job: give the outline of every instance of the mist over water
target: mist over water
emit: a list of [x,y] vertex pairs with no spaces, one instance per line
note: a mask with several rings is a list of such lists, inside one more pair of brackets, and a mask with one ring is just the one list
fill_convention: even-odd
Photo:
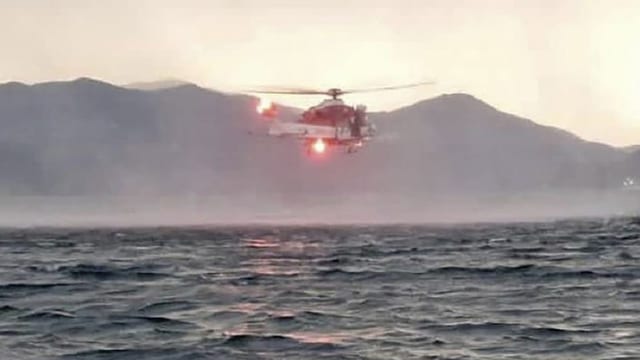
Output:
[[593,192],[553,194],[544,193],[515,196],[452,197],[420,196],[411,197],[370,194],[358,194],[339,196],[325,196],[307,195],[288,199],[281,196],[268,196],[252,194],[241,196],[205,196],[107,197],[5,197],[0,205],[0,226],[8,227],[55,226],[155,226],[248,224],[343,224],[448,223],[543,221],[569,218],[592,217],[602,218],[637,215],[640,210],[640,194],[633,191],[619,191],[607,193]]

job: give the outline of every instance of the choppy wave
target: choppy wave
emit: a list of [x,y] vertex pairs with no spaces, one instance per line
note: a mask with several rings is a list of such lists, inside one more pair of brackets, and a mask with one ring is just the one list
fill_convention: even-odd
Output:
[[530,359],[640,359],[640,264],[640,223],[634,219],[493,225],[441,226],[329,227],[73,229],[0,230],[0,359],[471,359],[525,358]]

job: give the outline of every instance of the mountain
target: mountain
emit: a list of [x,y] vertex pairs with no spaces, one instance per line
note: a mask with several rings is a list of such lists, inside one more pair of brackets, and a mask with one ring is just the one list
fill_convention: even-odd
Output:
[[[530,194],[617,190],[627,176],[640,175],[640,156],[603,144],[588,142],[560,129],[539,125],[529,120],[504,113],[467,94],[447,94],[390,112],[370,114],[378,126],[380,136],[356,154],[329,153],[325,159],[309,159],[296,142],[251,135],[268,125],[254,111],[256,99],[250,96],[223,94],[191,84],[180,84],[152,91],[125,88],[86,78],[73,81],[44,83],[30,86],[18,83],[0,84],[0,195],[71,196],[170,196],[224,197],[249,201],[263,197],[289,202],[336,203],[326,199],[373,199],[390,203],[406,201],[424,202],[434,198],[512,197]],[[283,117],[294,118],[295,109],[282,108]]]
[[[218,148],[231,136],[246,138],[244,120],[254,120],[252,99],[242,96],[228,96],[202,89],[194,85],[187,85],[151,92],[126,89],[89,79],[82,78],[71,82],[57,82],[28,86],[12,83],[0,86],[0,125],[4,130],[0,135],[0,145],[4,158],[0,165],[0,189],[10,193],[20,192],[42,194],[114,194],[146,190],[164,192],[195,191],[196,184],[190,183],[186,176],[210,176],[214,171],[211,165],[218,160],[232,159],[233,143],[225,144],[225,150]],[[233,164],[216,163],[216,172]],[[210,153],[211,149],[218,149],[219,154]],[[209,183],[211,179],[201,179]]]
[[640,145],[630,145],[632,146],[627,146],[622,148],[622,150],[626,151],[630,153],[640,151]]
[[145,82],[139,82],[127,84],[122,87],[129,89],[146,90],[150,91],[166,89],[180,86],[189,85],[189,83],[185,81],[177,79],[168,79],[164,80]]
[[382,133],[397,132],[403,140],[403,146],[387,151],[393,151],[396,158],[411,159],[413,154],[416,173],[411,179],[417,179],[417,174],[439,174],[434,180],[439,186],[447,188],[451,185],[458,189],[475,192],[488,190],[512,191],[586,189],[601,189],[619,186],[621,174],[627,171],[625,162],[628,156],[619,150],[603,144],[588,142],[560,129],[539,125],[529,120],[504,113],[469,95],[461,94],[452,94],[421,102],[406,108],[377,116]]

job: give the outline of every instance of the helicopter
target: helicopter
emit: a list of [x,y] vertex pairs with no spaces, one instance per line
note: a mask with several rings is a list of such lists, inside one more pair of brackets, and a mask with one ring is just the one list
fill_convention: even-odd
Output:
[[330,97],[303,111],[296,121],[286,122],[278,119],[278,110],[275,104],[266,99],[261,99],[256,109],[261,116],[271,121],[267,135],[277,137],[286,137],[299,139],[303,141],[307,154],[324,154],[329,147],[344,147],[347,153],[354,153],[367,142],[374,138],[377,132],[375,125],[368,120],[366,105],[348,106],[340,97],[347,94],[393,90],[433,84],[432,80],[431,81],[395,86],[345,90],[338,88],[331,88],[327,90],[322,90],[298,88],[276,88],[248,90],[247,93],[264,94],[297,95],[324,95]]

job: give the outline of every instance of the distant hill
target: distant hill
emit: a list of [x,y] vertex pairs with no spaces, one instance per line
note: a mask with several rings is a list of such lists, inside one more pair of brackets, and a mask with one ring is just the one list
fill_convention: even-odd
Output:
[[[190,84],[175,84],[152,92],[125,88],[85,78],[73,81],[44,83],[30,86],[13,82],[0,86],[0,194],[71,195],[187,194],[200,195],[266,194],[287,199],[365,194],[393,198],[444,196],[516,195],[527,192],[602,190],[619,188],[625,177],[638,174],[639,157],[608,145],[585,141],[563,130],[539,125],[529,120],[504,113],[467,94],[451,94],[439,96],[398,110],[370,115],[378,126],[380,137],[354,155],[331,153],[326,160],[308,159],[296,142],[250,135],[248,131],[262,129],[266,124],[254,112],[256,99],[249,96],[223,94]],[[284,116],[292,117],[293,109],[284,109]]]
[[165,89],[187,85],[191,83],[181,80],[177,79],[168,79],[164,80],[147,82],[139,82],[127,84],[122,87],[129,89],[146,90],[158,90]]
[[539,125],[529,120],[501,112],[487,104],[469,95],[461,94],[450,94],[427,100],[405,108],[376,116],[382,133],[397,133],[403,145],[385,144],[386,151],[398,159],[410,159],[414,165],[411,169],[416,176],[406,177],[412,181],[419,179],[418,174],[431,174],[430,179],[444,191],[454,189],[473,192],[496,191],[518,192],[531,190],[600,189],[619,186],[621,174],[627,171],[625,163],[628,156],[622,151],[607,145],[585,141],[565,131],[556,128]]
[[628,146],[621,148],[624,150],[630,153],[640,151],[640,145],[630,145],[632,146]]

